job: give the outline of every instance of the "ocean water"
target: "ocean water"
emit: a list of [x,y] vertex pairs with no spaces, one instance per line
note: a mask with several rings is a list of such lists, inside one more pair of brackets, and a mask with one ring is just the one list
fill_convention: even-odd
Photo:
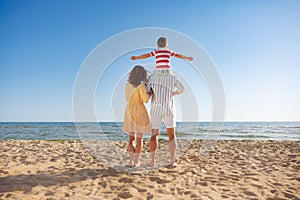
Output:
[[[68,122],[0,122],[0,140],[65,140],[63,139],[71,140],[75,139],[90,140],[127,140],[128,138],[127,133],[122,132],[122,123],[110,122],[89,123],[87,122],[78,123]],[[224,123],[223,128],[214,128],[211,123],[207,122],[177,122],[176,134],[178,139],[193,139],[216,140],[300,140],[300,122],[228,122]],[[167,139],[166,129],[163,127],[159,138]],[[149,138],[150,134],[145,134],[144,138]]]

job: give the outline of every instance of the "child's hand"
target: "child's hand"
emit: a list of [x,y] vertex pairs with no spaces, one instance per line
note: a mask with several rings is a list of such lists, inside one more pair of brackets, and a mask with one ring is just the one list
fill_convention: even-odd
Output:
[[131,56],[130,59],[132,60],[136,60],[136,57],[135,56]]
[[193,57],[187,57],[187,60],[192,61],[193,59]]

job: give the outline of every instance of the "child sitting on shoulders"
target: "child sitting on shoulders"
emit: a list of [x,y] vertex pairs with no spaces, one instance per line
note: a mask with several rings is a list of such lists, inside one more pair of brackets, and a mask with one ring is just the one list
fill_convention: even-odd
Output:
[[138,56],[131,56],[131,59],[134,60],[148,58],[152,56],[155,56],[156,60],[156,72],[164,74],[165,72],[166,74],[170,73],[171,68],[170,61],[171,56],[173,56],[177,58],[183,59],[191,61],[193,60],[193,57],[188,57],[181,54],[176,53],[172,51],[167,48],[168,44],[168,41],[166,37],[160,37],[157,41],[157,47],[159,48],[149,53]]

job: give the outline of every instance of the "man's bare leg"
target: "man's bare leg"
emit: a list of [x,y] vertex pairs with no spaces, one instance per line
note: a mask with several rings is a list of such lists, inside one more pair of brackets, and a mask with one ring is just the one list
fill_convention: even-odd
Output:
[[175,132],[175,128],[167,128],[168,137],[169,139],[168,144],[170,155],[170,165],[172,166],[176,166],[175,159],[176,150],[177,144]]
[[158,141],[159,129],[152,129],[152,135],[150,139],[150,147],[151,161],[149,165],[151,166],[155,166],[156,164],[156,155],[158,147]]

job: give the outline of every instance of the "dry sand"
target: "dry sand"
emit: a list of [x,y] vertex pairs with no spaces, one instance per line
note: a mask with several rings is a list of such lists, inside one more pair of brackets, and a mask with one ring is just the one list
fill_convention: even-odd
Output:
[[[0,141],[1,156],[0,161],[0,199],[18,199],[22,200],[31,199],[155,199],[278,199],[300,199],[300,141],[217,141],[217,143],[205,141],[178,141],[178,168],[170,169],[164,166],[168,163],[168,154],[166,142],[160,141],[159,166],[155,168],[150,168],[143,165],[136,169],[126,167],[128,156],[126,150],[127,142],[93,141]],[[141,158],[141,162],[147,162],[149,158],[149,141],[144,141],[144,152]],[[203,147],[211,145],[213,145],[208,154],[204,152]]]

